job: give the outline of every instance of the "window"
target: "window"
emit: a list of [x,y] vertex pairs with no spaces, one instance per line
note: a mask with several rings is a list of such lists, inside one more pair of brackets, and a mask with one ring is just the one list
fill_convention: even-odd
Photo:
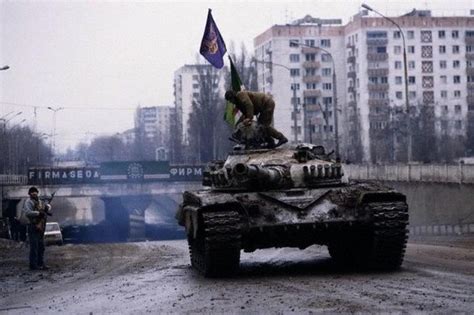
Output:
[[410,69],[414,69],[416,68],[416,64],[415,61],[409,61],[408,64],[408,68]]
[[402,64],[401,61],[395,61],[395,69],[401,69],[402,68]]
[[438,33],[438,38],[440,39],[444,39],[445,37],[445,31],[443,30],[439,30]]
[[460,120],[456,120],[455,123],[455,128],[458,129],[462,129],[462,121]]
[[329,54],[325,53],[323,53],[322,55],[321,53],[321,58],[322,62],[330,62],[331,60],[331,56]]
[[300,90],[300,84],[296,83],[292,83],[294,84],[291,84],[290,89],[292,90],[296,88],[296,90]]
[[393,34],[393,38],[396,39],[400,39],[401,37],[401,32],[399,31],[394,31]]
[[446,52],[446,46],[442,45],[440,46],[439,47],[439,53],[441,54],[445,54]]
[[415,46],[408,46],[408,48],[407,49],[409,54],[414,54],[415,52]]
[[329,39],[321,39],[321,47],[331,47],[331,40]]
[[474,52],[474,46],[470,45],[466,46],[466,52]]
[[193,84],[192,87],[193,85],[193,89],[198,89],[200,85],[198,84]]
[[313,47],[315,46],[315,40],[305,40],[305,45]]
[[443,84],[447,84],[447,76],[443,75],[441,76],[440,77],[440,82]]
[[460,61],[458,60],[454,60],[453,63],[453,68],[456,68],[454,69],[459,68],[460,68]]
[[315,61],[316,59],[316,54],[312,53],[308,54],[305,54],[305,60],[308,61]]
[[199,76],[197,75],[192,75],[192,79],[194,80],[198,80],[199,78]]
[[192,97],[198,98],[199,96],[199,92],[196,92],[192,94],[194,96]]
[[306,68],[305,71],[305,76],[315,76],[316,74],[316,68]]
[[394,46],[394,54],[401,54],[401,46]]
[[322,68],[322,76],[331,76],[332,73],[331,68]]
[[430,31],[421,31],[421,42],[426,43],[431,43],[432,41],[432,32]]
[[422,46],[422,57],[425,58],[432,58],[432,46]]
[[417,93],[416,95],[416,91],[410,91],[409,94],[409,99],[411,100],[416,99]]
[[294,77],[296,76],[300,76],[300,69],[290,69],[290,76]]
[[458,84],[461,83],[461,77],[458,75],[454,76],[453,77],[453,82],[454,84]]
[[447,68],[447,64],[446,60],[440,60],[439,63],[441,69],[445,69]]
[[458,54],[460,51],[460,49],[458,45],[453,45],[452,48],[452,53],[454,54]]
[[299,47],[299,40],[297,39],[290,39],[289,42],[289,47]]
[[300,60],[300,55],[298,54],[290,54],[290,62],[299,62]]
[[457,114],[461,113],[461,105],[455,105],[455,113],[459,113]]
[[323,90],[331,90],[332,88],[332,84],[330,83],[323,83],[322,86]]
[[408,79],[408,84],[412,85],[416,83],[416,79],[415,76],[409,76]]
[[317,89],[317,83],[307,83],[306,86],[307,89],[312,90]]
[[407,38],[410,39],[414,39],[414,31],[407,31]]
[[440,90],[440,97],[443,98],[447,98],[447,94],[448,94],[446,90],[442,90],[441,92]]
[[382,77],[380,77],[381,84],[388,84],[388,77],[384,76]]
[[461,98],[461,91],[459,90],[455,90],[453,93],[454,98]]
[[396,76],[395,79],[395,84],[400,85],[402,84],[402,77],[400,76]]
[[400,91],[396,91],[395,95],[396,93],[396,98],[399,99],[403,99],[403,93]]
[[459,38],[459,31],[457,30],[453,30],[452,33],[452,38],[455,39]]

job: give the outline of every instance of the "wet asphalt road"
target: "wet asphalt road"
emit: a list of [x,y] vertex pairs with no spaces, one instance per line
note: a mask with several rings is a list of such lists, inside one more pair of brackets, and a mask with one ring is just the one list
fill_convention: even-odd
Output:
[[405,312],[412,313],[474,313],[474,249],[471,245],[460,247],[441,245],[409,244],[405,261],[400,271],[387,273],[362,273],[338,270],[332,263],[325,247],[313,246],[302,251],[297,249],[276,249],[262,250],[249,254],[243,253],[241,260],[241,272],[235,277],[228,279],[204,279],[190,268],[186,241],[180,241],[115,244],[85,245],[71,245],[47,248],[47,257],[51,270],[44,272],[28,272],[26,260],[27,249],[8,242],[0,242],[0,314],[56,313],[61,312],[82,314],[99,313],[240,313],[244,314],[289,313]]

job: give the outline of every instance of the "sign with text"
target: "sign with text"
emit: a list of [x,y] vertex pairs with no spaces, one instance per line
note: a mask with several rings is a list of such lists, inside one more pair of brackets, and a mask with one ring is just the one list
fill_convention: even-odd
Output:
[[165,180],[169,178],[169,161],[127,161],[125,162],[105,162],[100,164],[101,176],[101,181],[132,181],[155,180]]
[[75,167],[53,168],[30,168],[28,171],[28,184],[39,184],[46,185],[50,184],[67,183],[85,183],[96,182],[100,181],[100,172],[99,167],[95,166],[90,167]]
[[170,175],[169,181],[202,181],[203,172],[205,169],[205,165],[170,165],[169,171]]

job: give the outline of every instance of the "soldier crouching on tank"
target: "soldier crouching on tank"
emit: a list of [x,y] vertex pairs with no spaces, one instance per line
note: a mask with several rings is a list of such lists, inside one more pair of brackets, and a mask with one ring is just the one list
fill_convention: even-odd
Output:
[[29,221],[28,228],[28,234],[30,247],[29,260],[29,266],[30,270],[45,270],[49,268],[44,263],[44,234],[47,220],[46,217],[47,215],[51,216],[52,214],[50,205],[40,200],[38,196],[39,192],[36,187],[31,187],[28,192],[29,198],[24,205],[24,214]]
[[[241,120],[246,125],[250,125],[253,119],[253,115],[258,116],[257,120],[264,128],[266,135],[270,138],[269,145],[277,147],[288,142],[288,139],[280,132],[271,126],[275,105],[275,103],[271,97],[265,93],[246,91],[235,92],[229,89],[225,94],[225,99],[235,104],[238,110],[242,112],[242,117],[240,118],[238,124]],[[278,143],[274,145],[273,138],[277,139]]]

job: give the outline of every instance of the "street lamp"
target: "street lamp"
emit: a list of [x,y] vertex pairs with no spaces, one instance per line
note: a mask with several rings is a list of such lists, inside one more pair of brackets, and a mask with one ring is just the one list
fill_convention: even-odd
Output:
[[[294,141],[295,145],[298,141],[297,124],[297,105],[296,84],[296,78],[297,77],[293,76],[293,88],[292,86],[293,94],[293,106],[294,134]],[[279,66],[286,69],[290,72],[290,76],[291,74],[291,69],[288,67],[284,65],[276,63],[269,61],[264,61],[253,58],[256,63],[268,64],[271,65]]]
[[389,21],[397,27],[400,32],[402,37],[403,49],[404,76],[405,86],[405,99],[406,111],[408,118],[407,126],[408,126],[407,134],[408,139],[407,150],[407,159],[410,163],[412,159],[412,142],[410,110],[409,100],[408,93],[408,81],[407,62],[406,45],[404,32],[402,30],[399,24],[392,19],[384,15],[376,10],[365,4],[361,4],[362,8],[366,9],[375,13],[379,15],[383,18]]
[[55,108],[51,107],[48,107],[46,108],[52,111],[53,111],[53,124],[52,141],[52,153],[54,156],[55,152],[55,146],[56,128],[56,113],[59,111],[65,109],[62,107]]
[[290,41],[290,46],[302,46],[311,48],[322,51],[329,55],[331,59],[332,67],[332,88],[333,92],[334,112],[334,120],[335,142],[335,149],[336,159],[338,160],[340,159],[339,150],[339,142],[338,119],[338,113],[337,90],[337,86],[336,71],[335,62],[333,57],[331,53],[327,50],[321,47],[317,47],[305,44],[300,43],[295,41]]
[[10,68],[8,65],[6,65],[2,67],[1,66],[0,71],[7,70]]

